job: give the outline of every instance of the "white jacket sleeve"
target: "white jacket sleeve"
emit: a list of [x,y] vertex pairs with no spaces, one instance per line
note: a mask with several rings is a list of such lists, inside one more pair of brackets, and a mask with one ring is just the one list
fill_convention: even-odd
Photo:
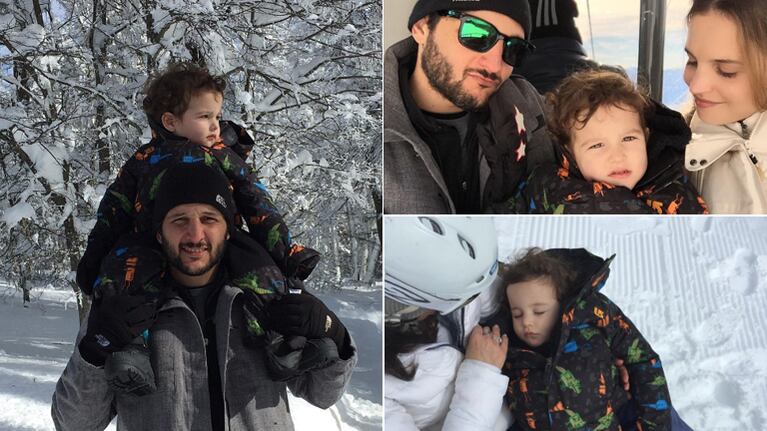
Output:
[[455,391],[450,405],[450,409],[445,419],[443,431],[486,431],[492,431],[501,412],[503,401],[503,397],[508,387],[508,377],[502,374],[500,369],[492,365],[477,360],[465,359],[459,368],[455,382]]
[[401,431],[418,431],[418,428],[413,417],[409,414],[405,408],[395,400],[389,398],[385,398],[385,425],[387,429]]

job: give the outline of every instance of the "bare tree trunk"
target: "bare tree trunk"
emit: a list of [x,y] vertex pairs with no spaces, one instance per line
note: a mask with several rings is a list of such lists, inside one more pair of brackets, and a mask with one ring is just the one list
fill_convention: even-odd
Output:
[[[104,71],[107,65],[107,35],[102,32],[107,24],[107,3],[103,0],[93,0],[92,7],[92,25],[88,39],[88,46],[91,52],[93,60],[92,66],[94,75],[94,88],[99,88],[105,81]],[[97,159],[97,168],[98,172],[107,176],[111,173],[111,152],[105,129],[107,112],[103,101],[97,101],[94,123],[95,129],[99,131],[95,144]],[[71,213],[66,219],[64,224],[67,255],[71,271],[76,271],[80,256],[80,242],[74,224],[74,218]],[[78,307],[78,313],[81,324],[90,306],[90,298],[82,292],[76,282],[72,282],[70,286],[75,294]],[[69,163],[65,167],[65,176],[69,174]]]
[[23,293],[23,305],[26,309],[30,301],[29,287],[27,283],[28,279],[29,271],[29,267],[26,265],[18,264],[19,274],[19,286]]
[[[66,252],[69,263],[70,271],[76,272],[80,256],[80,239],[76,230],[75,226],[73,213],[70,213],[64,222],[64,229]],[[89,307],[89,298],[82,293],[76,283],[72,283],[72,287],[78,300],[78,312],[81,323]],[[71,167],[70,162],[64,162],[62,171],[64,183],[66,184],[70,183]],[[65,205],[65,200],[64,196],[57,194],[56,198],[60,205]]]
[[43,15],[41,5],[39,0],[33,0],[33,5],[34,17],[38,25],[43,26],[44,26]]
[[355,216],[351,211],[350,206],[347,200],[346,206],[346,210],[348,226],[348,230],[347,234],[350,241],[350,255],[351,271],[350,278],[356,281],[360,279],[359,248],[357,237],[357,232],[355,220]]
[[337,284],[341,282],[342,275],[341,270],[341,263],[339,258],[338,245],[338,235],[335,226],[331,226],[330,230],[331,232],[331,246],[333,261],[333,266],[335,274],[335,281]]
[[[92,25],[88,39],[89,47],[93,56],[94,84],[97,89],[104,81],[103,73],[107,55],[106,40],[102,40],[101,44],[96,41],[100,38],[106,38],[99,26],[106,26],[106,3],[102,0],[93,0],[92,8],[93,8]],[[110,159],[110,150],[108,141],[104,138],[105,134],[103,130],[106,123],[105,112],[105,107],[103,101],[98,101],[96,108],[96,113],[94,121],[94,125],[97,130],[101,131],[98,135],[95,145],[97,151],[98,163],[97,172],[109,174],[111,166]]]
[[[376,268],[380,257],[381,247],[381,242],[376,242],[370,241],[368,248],[370,250],[367,259],[365,274],[363,281],[368,284],[372,283],[376,272]],[[376,221],[380,220],[380,216],[376,216]],[[369,234],[367,237],[370,238]],[[372,247],[372,250],[369,248]]]
[[[156,5],[156,1],[150,0],[151,1],[141,2],[140,5],[143,6],[145,12],[144,14],[145,26],[147,34],[147,38],[151,43],[156,44],[160,42],[160,37],[159,33],[155,31],[155,22],[152,13],[147,12],[154,10]],[[157,68],[156,59],[156,53],[154,54],[146,53],[146,61],[147,71],[151,74],[155,72]]]
[[376,217],[376,224],[379,243],[380,244],[382,243],[383,225],[383,220],[382,199],[381,194],[379,189],[373,189],[371,193],[374,204],[377,216]]

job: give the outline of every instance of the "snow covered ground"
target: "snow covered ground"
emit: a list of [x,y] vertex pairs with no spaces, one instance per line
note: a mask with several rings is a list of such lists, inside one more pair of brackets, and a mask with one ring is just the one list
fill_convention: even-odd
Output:
[[[4,282],[0,275],[0,407],[0,430],[14,431],[53,430],[53,424],[50,415],[50,402],[55,385],[69,358],[78,328],[77,310],[71,292],[44,287],[33,289],[31,305],[27,308],[22,307],[21,294]],[[370,290],[343,289],[318,295],[343,321],[358,345],[359,360],[346,393],[336,405],[327,410],[320,410],[300,399],[291,397],[289,401],[296,430],[377,430],[381,429],[382,413],[381,286]],[[108,429],[115,430],[112,424]]]
[[521,247],[583,247],[595,254],[605,257],[615,253],[616,257],[611,266],[611,273],[603,292],[618,304],[644,334],[663,361],[673,403],[682,418],[695,430],[767,430],[767,414],[764,405],[767,398],[767,268],[767,218],[763,217],[508,217],[496,219],[501,260],[509,260]]

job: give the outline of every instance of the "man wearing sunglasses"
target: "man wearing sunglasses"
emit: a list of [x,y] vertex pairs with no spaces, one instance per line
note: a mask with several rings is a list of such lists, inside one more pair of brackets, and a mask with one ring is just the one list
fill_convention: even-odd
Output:
[[527,40],[531,26],[529,3],[525,0],[418,0],[407,23],[412,36],[392,46],[385,55],[384,179],[385,213],[452,213],[515,212],[526,210],[525,203],[517,198],[519,185],[533,165],[553,157],[550,141],[546,134],[542,101],[535,89],[521,77],[512,76],[512,71],[534,47]]

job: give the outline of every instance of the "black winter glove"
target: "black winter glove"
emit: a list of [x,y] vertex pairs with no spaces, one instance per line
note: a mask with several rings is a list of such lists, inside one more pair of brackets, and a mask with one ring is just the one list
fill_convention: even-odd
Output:
[[331,338],[308,339],[302,336],[290,336],[286,338],[274,331],[268,331],[266,335],[267,342],[266,347],[267,370],[274,381],[285,381],[310,371],[323,368],[339,358],[338,349]]
[[293,244],[288,254],[285,274],[287,278],[296,278],[304,281],[313,271],[321,259],[319,252],[311,248],[302,246],[297,244]]
[[243,127],[233,122],[225,120],[219,122],[220,128],[220,136],[226,146],[230,148],[245,161],[248,157],[255,143]]
[[271,301],[266,310],[268,326],[283,335],[296,335],[303,336],[309,339],[328,338],[333,340],[340,352],[345,349],[346,329],[334,313],[327,308],[320,300],[304,291],[304,293],[283,295],[280,299]]
[[96,366],[103,366],[108,355],[122,349],[151,326],[155,321],[158,309],[158,301],[148,301],[146,297],[125,294],[105,297],[94,303],[90,311],[86,333],[79,343],[79,349],[82,357],[88,362]]

